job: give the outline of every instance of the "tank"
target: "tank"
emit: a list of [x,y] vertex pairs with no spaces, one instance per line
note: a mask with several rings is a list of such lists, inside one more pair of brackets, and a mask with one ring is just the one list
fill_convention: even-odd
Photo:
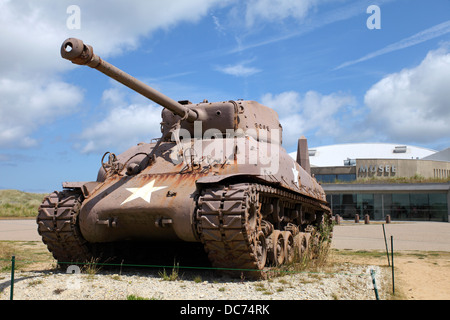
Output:
[[171,248],[183,248],[192,244],[201,247],[204,255],[213,267],[238,276],[263,277],[270,267],[290,263],[306,254],[312,255],[321,246],[330,242],[333,217],[323,189],[310,173],[307,143],[304,137],[300,138],[296,162],[282,146],[282,127],[274,110],[255,101],[238,100],[192,103],[188,100],[175,101],[103,60],[79,39],[69,38],[61,46],[61,57],[79,65],[86,65],[103,73],[158,104],[162,107],[161,137],[145,143],[140,143],[119,154],[107,152],[103,155],[96,180],[81,182],[63,182],[61,191],[56,191],[44,198],[37,216],[38,232],[60,266],[95,260],[108,261],[128,255],[135,258],[145,251],[150,256],[162,254]]

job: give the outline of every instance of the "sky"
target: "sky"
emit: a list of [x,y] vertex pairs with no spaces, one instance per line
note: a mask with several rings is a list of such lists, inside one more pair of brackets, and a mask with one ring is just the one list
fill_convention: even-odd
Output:
[[440,151],[450,146],[450,0],[444,0],[219,0],[109,0],[98,1],[78,0],[0,0],[0,172],[0,189],[16,189],[31,192],[50,192],[61,189],[63,181],[95,181],[103,153],[108,151],[118,154],[138,143],[160,137],[161,107],[89,67],[75,65],[60,57],[60,46],[66,38],[75,37],[92,46],[99,56],[175,100],[204,101],[255,100],[276,110],[283,128],[283,147],[289,152],[296,151],[297,139],[304,134],[310,148],[333,144],[365,142],[383,142],[417,146]]

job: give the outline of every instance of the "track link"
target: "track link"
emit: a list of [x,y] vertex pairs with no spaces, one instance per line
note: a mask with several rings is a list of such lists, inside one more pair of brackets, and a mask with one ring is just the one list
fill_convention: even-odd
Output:
[[254,186],[247,184],[238,184],[226,187],[224,186],[217,186],[203,190],[198,201],[197,220],[198,221],[197,228],[209,259],[214,267],[219,268],[226,268],[227,273],[236,274],[244,273],[252,277],[265,276],[261,269],[265,263],[264,251],[258,250],[257,238],[258,212],[256,195]]
[[85,262],[90,260],[92,256],[89,248],[89,244],[84,240],[77,224],[78,215],[83,199],[83,195],[79,192],[69,190],[65,190],[60,192],[56,191],[45,197],[39,208],[39,212],[36,221],[38,225],[38,232],[48,249],[61,267],[67,266],[71,262]]

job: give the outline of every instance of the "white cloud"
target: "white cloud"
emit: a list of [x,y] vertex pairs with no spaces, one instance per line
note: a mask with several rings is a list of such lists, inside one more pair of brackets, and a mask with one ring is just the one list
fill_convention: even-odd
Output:
[[143,1],[139,0],[102,2],[83,0],[75,1],[80,8],[80,29],[69,30],[66,25],[66,20],[71,16],[65,11],[74,1],[66,0],[32,0],[8,1],[2,0],[0,4],[0,25],[9,27],[0,29],[2,56],[0,63],[0,71],[28,72],[29,68],[40,71],[51,72],[70,69],[70,64],[60,58],[59,51],[60,45],[67,37],[77,37],[89,44],[95,44],[95,51],[105,57],[121,53],[125,50],[132,50],[137,48],[140,38],[148,36],[154,31],[160,29],[168,29],[182,22],[196,22],[208,12],[209,8],[221,1],[217,0],[195,0]]
[[450,136],[450,92],[449,88],[450,78],[450,54],[444,48],[429,52],[421,64],[416,67],[404,70],[387,76],[371,87],[365,95],[365,103],[369,110],[369,115],[365,123],[372,129],[367,131],[383,135],[392,141],[399,141],[429,143],[434,143],[441,139],[447,139],[447,144]]
[[280,21],[286,18],[291,17],[295,19],[301,19],[305,17],[307,13],[318,1],[316,0],[306,0],[302,1],[294,0],[251,0],[247,2],[246,15],[246,22],[248,26],[253,26],[257,20],[269,21],[271,22],[276,21]]
[[161,135],[160,129],[161,115],[161,108],[151,103],[146,105],[131,105],[112,108],[105,119],[92,125],[92,126],[83,130],[79,137],[83,143],[76,146],[84,153],[92,153],[109,151],[119,153],[135,145],[140,142],[148,142],[153,138],[159,138]]
[[81,19],[80,29],[69,30],[66,25],[66,21],[70,16],[66,10],[74,2],[69,0],[26,0],[16,1],[0,0],[0,26],[0,51],[3,57],[0,59],[1,87],[0,111],[3,115],[0,119],[0,147],[30,147],[39,144],[32,134],[41,126],[50,123],[59,117],[78,111],[76,105],[82,102],[82,91],[72,85],[62,82],[60,78],[61,73],[75,67],[70,63],[62,59],[59,52],[60,45],[67,37],[79,37],[88,44],[95,44],[95,52],[104,57],[120,54],[128,50],[136,49],[141,38],[149,36],[154,31],[160,29],[168,29],[182,22],[194,23],[204,16],[211,7],[221,2],[217,0],[195,0],[143,1],[138,0],[101,2],[84,0],[79,0],[75,3],[80,7]]
[[213,22],[215,26],[215,30],[220,34],[224,35],[226,32],[225,33],[225,28],[220,22],[219,18],[213,15],[212,16]]
[[243,61],[245,62],[241,62],[234,65],[229,65],[221,67],[217,67],[216,70],[226,74],[231,75],[238,77],[245,77],[261,72],[261,70],[253,67],[249,67],[245,65],[249,63],[249,61]]
[[61,116],[69,114],[73,112],[81,101],[83,96],[82,91],[76,87],[60,81],[52,81],[48,83],[44,83],[38,80],[13,80],[5,78],[0,78],[0,147],[33,147],[39,143],[30,135],[41,126],[49,123]]
[[106,112],[100,121],[93,119],[91,124],[86,127],[77,138],[78,143],[74,146],[83,153],[103,153],[107,151],[119,153],[135,145],[140,142],[148,142],[154,138],[159,138],[161,135],[160,127],[162,107],[136,95],[115,84],[112,88],[105,90],[102,95],[102,106]]
[[274,95],[270,93],[264,95],[261,100],[263,104],[272,108],[278,112],[280,121],[283,127],[283,145],[287,148],[293,147],[300,136],[304,135],[308,138],[316,137],[326,139],[340,138],[346,135],[345,126],[351,124],[340,121],[340,114],[350,111],[355,104],[355,99],[350,95],[342,93],[333,93],[328,95],[324,95],[315,91],[308,91],[303,95],[294,91],[290,91]]
[[313,91],[309,91],[304,94],[294,91],[285,92],[275,95],[269,93],[264,95],[261,100],[263,104],[273,108],[278,112],[283,128],[283,145],[287,148],[293,147],[300,136],[304,135],[320,144],[362,141],[388,141],[397,143],[448,145],[450,134],[450,91],[448,87],[450,80],[450,54],[445,48],[429,52],[420,65],[388,75],[371,87],[365,94],[363,107],[356,108],[356,100],[353,96],[343,93],[333,93],[326,95]]
[[99,49],[98,53],[106,57],[110,54],[120,53],[123,50],[136,49],[139,44],[140,38],[149,36],[153,31],[161,29],[167,30],[183,22],[193,23],[197,22],[208,13],[208,10],[214,6],[220,4],[220,0],[181,0],[161,1],[157,0],[149,1],[136,0],[124,1],[114,1],[112,5],[85,0],[79,0],[77,3],[81,10],[82,18],[81,27],[77,34],[88,42],[94,43]]

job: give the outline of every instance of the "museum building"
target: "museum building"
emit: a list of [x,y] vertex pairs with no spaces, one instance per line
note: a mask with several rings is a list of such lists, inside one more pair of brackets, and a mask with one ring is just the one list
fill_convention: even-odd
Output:
[[[384,143],[355,143],[325,146],[308,149],[311,174],[321,183],[327,195],[327,200],[330,204],[334,213],[345,219],[354,219],[356,214],[362,219],[367,213],[371,220],[385,220],[388,214],[393,221],[430,221],[449,222],[450,214],[450,148],[439,151],[407,145],[400,145]],[[296,153],[289,154],[295,159]],[[420,181],[414,184],[410,181]]]

